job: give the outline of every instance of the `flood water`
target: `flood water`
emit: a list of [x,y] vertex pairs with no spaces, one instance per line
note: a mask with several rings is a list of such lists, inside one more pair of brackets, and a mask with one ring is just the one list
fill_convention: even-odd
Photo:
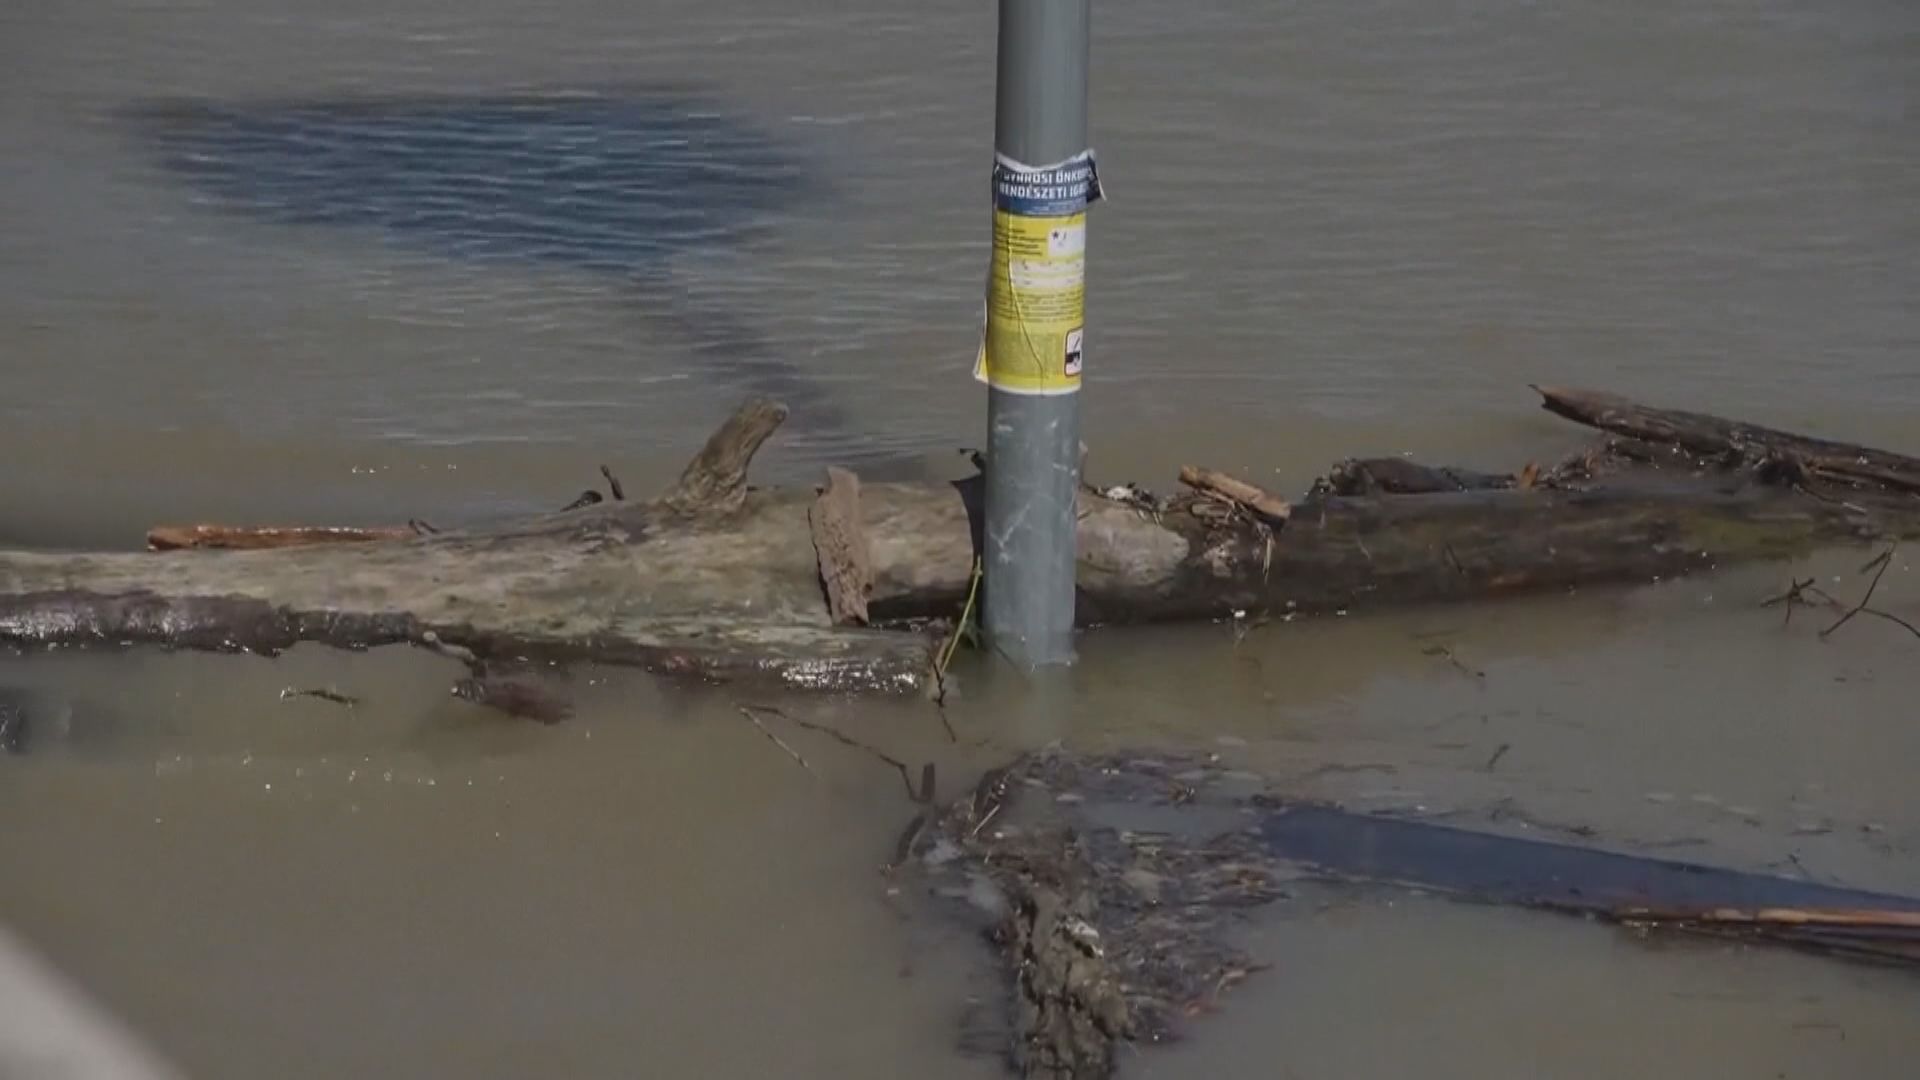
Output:
[[[132,547],[158,521],[467,522],[564,504],[610,463],[634,492],[659,487],[744,392],[778,393],[796,412],[755,468],[762,482],[807,482],[832,460],[881,476],[947,472],[982,435],[985,396],[969,377],[983,291],[993,80],[992,4],[856,5],[807,14],[768,0],[478,2],[13,0],[0,20],[0,544]],[[1307,10],[1234,0],[1176,5],[1097,3],[1092,134],[1108,199],[1093,210],[1085,428],[1094,480],[1167,486],[1180,463],[1212,463],[1296,491],[1339,456],[1400,453],[1504,470],[1575,447],[1582,437],[1534,408],[1527,382],[1572,382],[1920,453],[1920,8],[1895,0],[1426,5],[1390,0]],[[0,769],[0,917],[194,1076],[1001,1075],[958,1047],[965,998],[995,989],[985,947],[888,889],[878,870],[912,809],[889,770],[815,734],[787,731],[808,772],[739,716],[737,692],[679,690],[626,671],[567,672],[579,716],[552,730],[492,722],[448,698],[445,664],[391,650],[353,657],[304,648],[282,659],[162,655],[0,657],[0,682],[56,703],[61,737]],[[1093,635],[1063,694],[1040,703],[968,666],[946,730],[925,703],[800,699],[779,704],[940,770],[943,797],[1023,745],[1209,747],[1306,795],[1554,835],[1577,825],[1613,846],[1875,888],[1920,892],[1916,641],[1877,620],[1820,640],[1816,621],[1758,607],[1795,569],[1857,596],[1859,555],[1700,580],[1467,610]],[[1133,1076],[1907,1076],[1920,1043],[1912,977],[1737,946],[1647,942],[1578,921],[1421,901],[1301,894],[1251,922],[1248,945],[1272,962],[1184,1043],[1127,1060]],[[1920,579],[1902,552],[1876,600],[1920,613]],[[363,698],[353,710],[278,692],[331,683]]]

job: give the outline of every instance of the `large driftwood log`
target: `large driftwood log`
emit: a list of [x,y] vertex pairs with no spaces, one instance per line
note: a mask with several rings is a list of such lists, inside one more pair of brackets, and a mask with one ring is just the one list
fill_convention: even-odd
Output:
[[[0,640],[27,646],[134,643],[272,652],[305,640],[352,648],[440,641],[487,656],[614,662],[719,679],[768,674],[800,686],[915,689],[927,679],[931,640],[917,632],[833,624],[810,522],[813,491],[749,490],[743,482],[752,452],[778,424],[784,408],[756,400],[714,437],[671,496],[652,502],[610,502],[490,528],[397,539],[264,550],[99,554],[0,553]],[[1078,620],[1082,624],[1225,618],[1237,612],[1354,610],[1612,582],[1644,582],[1739,561],[1793,556],[1823,545],[1920,534],[1920,500],[1903,491],[1851,490],[1845,500],[1813,498],[1739,474],[1731,484],[1637,484],[1624,474],[1588,491],[1547,485],[1409,495],[1314,496],[1294,506],[1282,529],[1190,494],[1161,503],[1080,493]],[[965,597],[974,561],[979,479],[958,482],[863,484],[856,504],[871,576],[867,615],[878,628],[955,615]]]

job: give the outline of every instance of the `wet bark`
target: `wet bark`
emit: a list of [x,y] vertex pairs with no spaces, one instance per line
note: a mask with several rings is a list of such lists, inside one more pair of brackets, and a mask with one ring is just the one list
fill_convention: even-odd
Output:
[[[140,644],[276,652],[303,640],[351,648],[438,640],[490,656],[614,662],[706,678],[771,676],[799,686],[914,689],[926,683],[933,641],[904,627],[955,616],[966,596],[976,552],[980,482],[861,484],[844,526],[865,539],[867,627],[837,625],[823,582],[811,491],[750,490],[744,482],[751,455],[786,414],[777,403],[754,401],[715,435],[671,494],[651,502],[608,501],[491,528],[259,550],[65,554],[0,552],[0,640],[24,646]],[[1920,534],[1920,501],[1898,484],[1862,478],[1844,499],[1820,498],[1740,469],[1681,480],[1626,466],[1592,487],[1549,476],[1537,484],[1400,494],[1341,495],[1320,486],[1282,521],[1200,492],[1165,499],[1080,493],[1078,619],[1082,625],[1228,618],[1236,613],[1349,611],[1614,582],[1645,582],[1740,561],[1794,556],[1824,545]],[[1878,455],[1875,477],[1898,463]]]

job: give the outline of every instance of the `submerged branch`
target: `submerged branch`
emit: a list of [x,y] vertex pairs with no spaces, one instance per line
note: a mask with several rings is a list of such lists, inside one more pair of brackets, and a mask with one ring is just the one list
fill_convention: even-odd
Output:
[[1865,615],[1881,619],[1901,627],[1920,639],[1920,628],[1892,613],[1869,606],[1876,591],[1889,566],[1897,549],[1897,545],[1889,548],[1862,567],[1862,572],[1872,571],[1873,575],[1864,594],[1859,602],[1844,612],[1836,621],[1820,632],[1821,639],[1827,638],[1857,616]]
[[746,719],[768,739],[785,752],[806,771],[818,778],[818,774],[800,753],[789,745],[763,723],[751,708],[742,706],[737,709]]
[[913,776],[906,763],[871,745],[849,736],[833,727],[796,717],[777,707],[753,704],[739,706],[740,710],[750,716],[762,713],[780,718],[799,727],[825,735],[845,746],[862,752],[873,757],[897,771],[901,778],[909,799],[918,802],[930,801],[934,766],[930,763],[922,765],[921,788],[916,788]]

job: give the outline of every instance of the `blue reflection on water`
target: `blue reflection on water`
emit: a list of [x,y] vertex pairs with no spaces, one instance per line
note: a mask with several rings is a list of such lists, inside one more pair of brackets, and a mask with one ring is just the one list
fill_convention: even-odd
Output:
[[738,250],[803,198],[824,196],[828,188],[795,150],[696,95],[668,90],[632,92],[245,102],[170,102],[142,105],[130,113],[164,170],[225,211],[274,224],[368,230],[387,242],[461,261],[543,264],[615,276],[628,286],[636,312],[689,348],[703,374],[738,391],[769,394],[790,404],[796,427],[838,445],[834,452],[859,458],[862,448],[821,383],[780,356],[746,314],[715,302],[695,303],[670,277],[676,255]]
[[170,104],[145,107],[139,114],[164,167],[227,210],[283,224],[372,228],[395,241],[455,258],[553,262],[596,271],[646,275],[680,251],[736,245],[813,185],[802,162],[764,133],[689,95],[614,97],[596,95]]

